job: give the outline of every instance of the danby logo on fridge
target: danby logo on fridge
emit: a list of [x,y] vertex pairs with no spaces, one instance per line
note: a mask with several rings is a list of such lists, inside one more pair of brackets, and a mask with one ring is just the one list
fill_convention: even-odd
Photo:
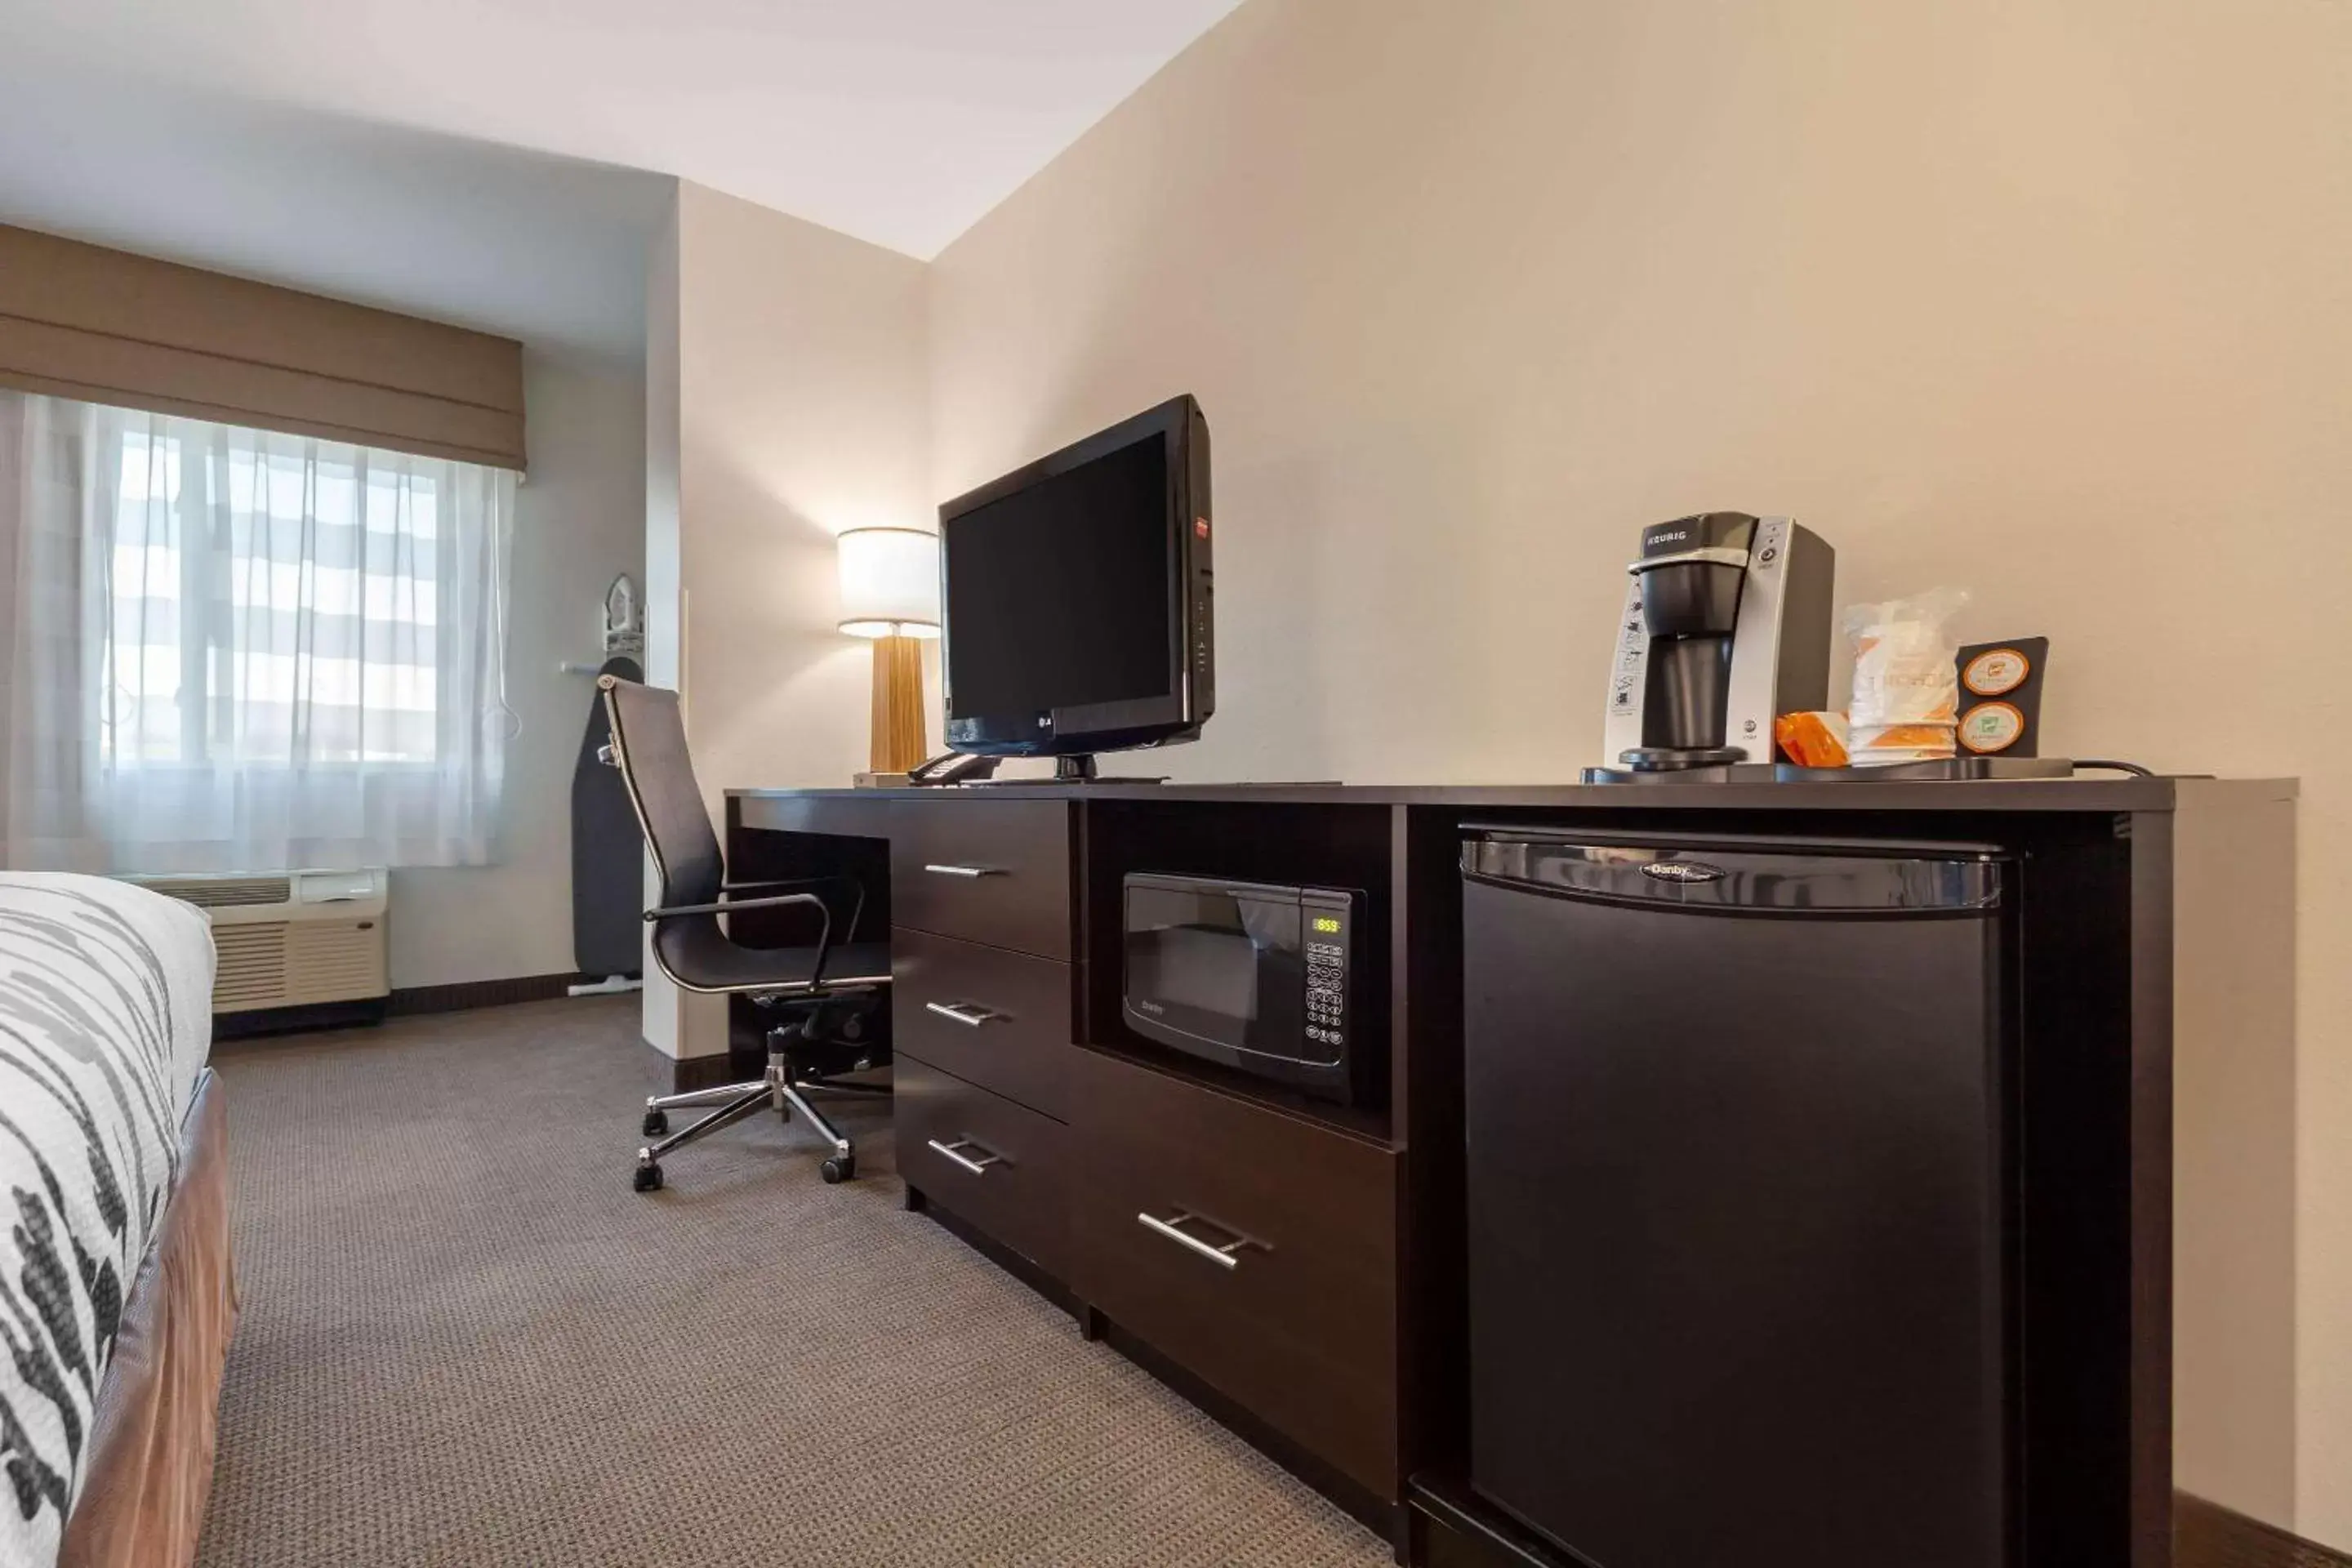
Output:
[[1645,864],[1641,867],[1642,874],[1655,880],[1682,885],[1707,883],[1723,879],[1728,874],[1719,867],[1696,862],[1662,861]]

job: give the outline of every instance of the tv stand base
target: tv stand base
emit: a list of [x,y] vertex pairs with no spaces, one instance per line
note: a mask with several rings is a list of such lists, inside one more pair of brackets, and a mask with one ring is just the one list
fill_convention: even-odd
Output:
[[1091,752],[1055,756],[1053,781],[1058,784],[1122,784],[1167,783],[1166,777],[1102,776],[1098,772],[1097,755]]

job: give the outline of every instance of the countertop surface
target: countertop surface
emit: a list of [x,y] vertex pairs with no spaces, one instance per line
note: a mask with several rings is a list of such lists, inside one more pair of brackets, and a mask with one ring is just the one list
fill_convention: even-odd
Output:
[[2155,776],[2085,773],[2065,779],[1956,782],[1724,782],[1701,784],[1470,785],[1349,784],[1333,782],[1197,784],[1103,781],[1079,784],[1036,780],[935,787],[740,787],[726,792],[739,801],[825,799],[869,801],[961,799],[1141,801],[1359,805],[1424,805],[1448,809],[1650,810],[1738,810],[2101,813],[2169,812],[2204,798],[2293,798],[2298,791],[2294,779],[2227,779],[2193,775]]

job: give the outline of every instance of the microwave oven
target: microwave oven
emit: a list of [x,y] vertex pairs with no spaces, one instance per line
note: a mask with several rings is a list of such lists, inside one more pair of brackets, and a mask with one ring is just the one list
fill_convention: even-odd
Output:
[[1356,1105],[1376,1091],[1368,1068],[1377,1055],[1357,1038],[1363,1018],[1351,950],[1362,895],[1349,890],[1265,884],[1152,873],[1128,873],[1123,881],[1123,1017],[1130,1029],[1154,1042],[1253,1075],[1286,1084],[1316,1098]]

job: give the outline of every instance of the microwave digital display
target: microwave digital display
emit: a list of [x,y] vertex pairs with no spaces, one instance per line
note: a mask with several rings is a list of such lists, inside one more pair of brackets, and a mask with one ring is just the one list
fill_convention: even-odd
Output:
[[1288,1082],[1319,1097],[1349,1100],[1351,1028],[1349,941],[1360,896],[1349,891],[1132,872],[1124,880],[1123,1014],[1129,1026],[1154,1041],[1252,1074]]

